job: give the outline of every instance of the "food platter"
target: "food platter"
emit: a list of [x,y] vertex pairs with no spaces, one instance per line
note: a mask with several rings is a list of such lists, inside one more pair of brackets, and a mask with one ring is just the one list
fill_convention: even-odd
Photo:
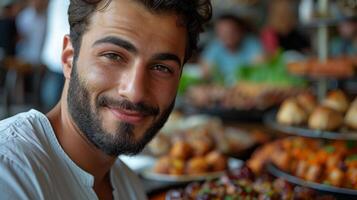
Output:
[[[162,174],[153,172],[153,164],[145,169],[141,172],[141,176],[146,179],[157,181],[168,182],[182,183],[186,183],[194,181],[203,181],[205,180],[217,178],[225,173],[225,171],[213,172],[196,175],[176,175]],[[242,166],[244,162],[238,159],[233,158],[229,158],[228,163],[228,168],[231,169],[239,168]]]
[[308,181],[302,179],[287,173],[281,170],[273,164],[269,163],[267,166],[268,172],[277,177],[282,178],[291,183],[302,186],[317,190],[325,193],[329,193],[334,195],[335,196],[339,199],[353,199],[357,198],[357,190],[350,189],[346,188],[341,188],[328,185],[324,184],[316,183]]
[[264,123],[270,127],[276,130],[286,133],[305,137],[318,138],[328,139],[343,140],[357,140],[357,132],[353,132],[348,130],[342,129],[337,132],[338,131],[332,132],[334,131],[326,131],[314,130],[310,129],[306,126],[290,126],[281,124],[276,121],[277,110],[272,110],[274,111],[267,112],[267,113],[264,117]]

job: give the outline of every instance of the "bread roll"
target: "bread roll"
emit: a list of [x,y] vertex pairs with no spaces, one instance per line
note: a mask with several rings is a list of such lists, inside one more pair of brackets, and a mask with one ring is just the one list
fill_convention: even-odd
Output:
[[357,97],[353,102],[348,110],[344,120],[346,125],[351,128],[357,130]]
[[308,117],[304,110],[299,105],[296,99],[291,98],[286,100],[285,100],[280,108],[278,113],[277,116],[277,121],[282,124],[291,125],[300,125],[306,122]]
[[345,94],[340,90],[336,90],[329,92],[325,99],[323,100],[322,105],[343,113],[345,113],[347,110],[349,106],[349,102]]
[[339,128],[342,125],[343,121],[343,117],[341,113],[337,111],[327,107],[322,106],[318,106],[311,115],[309,119],[308,124],[311,129],[329,131],[335,130]]
[[317,106],[317,102],[315,96],[310,93],[303,93],[297,96],[297,101],[301,108],[303,108],[307,114],[308,115],[310,115],[316,107]]

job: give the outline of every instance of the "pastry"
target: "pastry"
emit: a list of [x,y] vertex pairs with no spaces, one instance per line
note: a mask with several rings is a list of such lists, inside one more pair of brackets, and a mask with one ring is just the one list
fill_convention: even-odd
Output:
[[344,120],[346,125],[351,128],[357,130],[357,97],[353,102],[348,110]]
[[349,104],[349,102],[345,94],[340,90],[335,90],[329,92],[324,100],[323,99],[322,105],[333,109],[342,113],[346,112],[348,108]]
[[343,117],[341,113],[328,107],[320,106],[314,110],[309,119],[308,124],[309,128],[316,130],[332,131],[337,129],[342,125],[343,121]]
[[278,113],[277,116],[277,121],[282,124],[291,125],[298,125],[302,124],[306,122],[308,117],[306,113],[303,108],[299,105],[296,99],[291,98],[286,100],[285,100],[280,108]]
[[308,92],[304,93],[303,93],[297,96],[297,101],[299,105],[303,108],[308,115],[310,115],[313,111],[316,108],[317,104],[315,96],[310,93],[306,93]]

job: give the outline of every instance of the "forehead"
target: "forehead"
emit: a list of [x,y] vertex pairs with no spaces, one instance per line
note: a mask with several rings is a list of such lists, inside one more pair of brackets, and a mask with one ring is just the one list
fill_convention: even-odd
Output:
[[184,52],[186,45],[186,28],[178,23],[181,21],[176,13],[164,12],[155,13],[148,10],[144,5],[137,1],[131,0],[112,0],[110,4],[105,9],[95,12],[91,18],[88,33],[94,37],[103,37],[106,35],[117,35],[128,40],[138,47],[148,47],[150,44],[156,47],[167,48],[173,48],[180,52]]

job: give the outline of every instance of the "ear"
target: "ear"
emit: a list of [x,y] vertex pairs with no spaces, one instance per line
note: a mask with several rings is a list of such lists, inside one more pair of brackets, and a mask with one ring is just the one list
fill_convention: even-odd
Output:
[[66,79],[70,79],[71,77],[71,73],[73,68],[73,64],[74,52],[73,46],[70,38],[69,35],[65,35],[64,39],[63,40],[63,47],[61,59],[63,68],[63,72]]

